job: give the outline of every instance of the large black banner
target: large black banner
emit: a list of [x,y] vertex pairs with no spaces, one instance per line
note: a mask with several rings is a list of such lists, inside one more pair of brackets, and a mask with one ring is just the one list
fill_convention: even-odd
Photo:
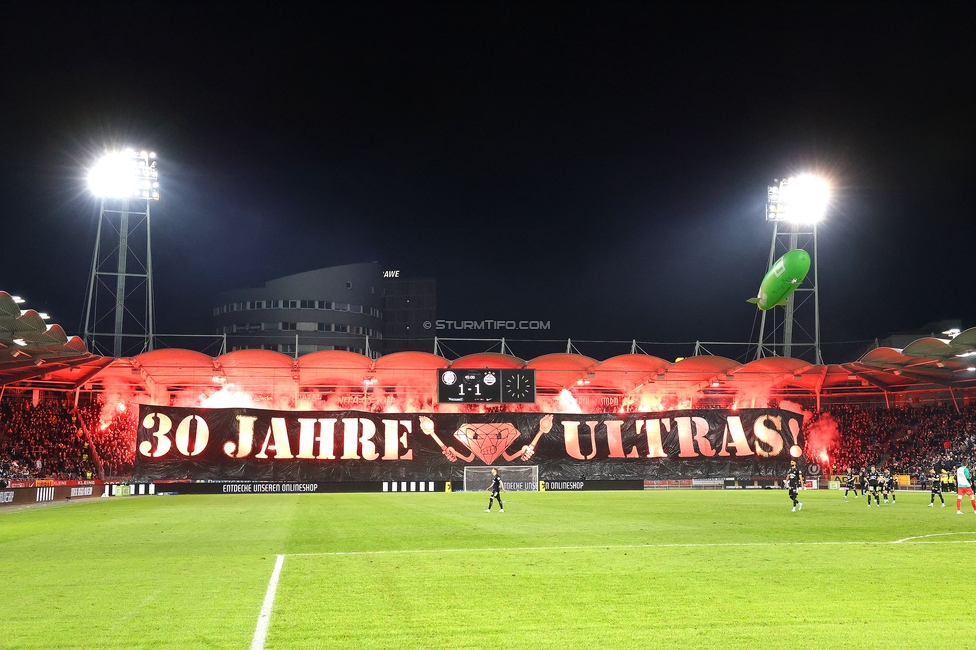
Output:
[[756,476],[783,476],[790,459],[802,456],[802,415],[779,409],[697,410],[628,414],[552,414],[530,413],[460,414],[380,414],[356,411],[318,412],[140,406],[135,469],[136,480],[173,479],[290,481],[460,480],[466,465],[538,465],[540,480],[603,479],[749,478]]

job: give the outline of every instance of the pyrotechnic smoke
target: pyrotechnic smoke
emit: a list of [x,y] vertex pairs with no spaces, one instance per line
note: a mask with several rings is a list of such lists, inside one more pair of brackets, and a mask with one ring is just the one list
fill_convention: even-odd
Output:
[[744,382],[736,384],[737,390],[731,406],[733,409],[746,408],[766,408],[769,404],[769,399],[770,387],[766,384]]
[[691,395],[678,395],[672,392],[668,392],[655,385],[641,386],[624,397],[619,408],[614,410],[622,413],[643,412],[650,412],[670,410],[691,409],[693,404]]
[[255,407],[253,398],[250,394],[239,389],[235,384],[228,383],[223,385],[220,389],[208,396],[201,396],[199,400],[199,406],[209,408],[250,407]]
[[829,413],[823,412],[817,417],[810,411],[804,409],[800,405],[788,400],[781,400],[778,408],[789,410],[803,415],[804,423],[803,430],[805,438],[805,456],[824,467],[830,466],[830,454],[833,447],[840,441],[840,433],[837,423]]
[[560,392],[557,400],[558,412],[563,413],[582,413],[582,410],[579,404],[571,392],[566,389],[562,389]]
[[[557,393],[541,390],[536,403],[524,405],[479,405],[437,404],[436,387],[411,383],[403,385],[374,385],[375,379],[360,385],[308,387],[298,393],[291,382],[282,382],[271,387],[251,384],[246,378],[236,383],[216,383],[205,390],[177,390],[153,395],[157,403],[176,406],[214,408],[252,408],[312,411],[361,410],[380,413],[483,413],[487,412],[614,413],[652,412],[693,408],[697,405],[714,408],[763,408],[776,403],[770,396],[771,385],[758,379],[732,382],[737,391],[733,395],[708,396],[704,403],[694,401],[702,396],[696,389],[652,381],[639,385],[628,393],[607,393],[596,391],[562,389]],[[116,381],[107,385],[100,399],[103,405],[100,425],[107,426],[117,414],[129,410],[136,412],[138,403],[150,401],[150,393],[138,391],[134,384]],[[836,426],[830,418],[815,420],[797,404],[784,400],[779,405],[804,414],[807,431],[807,449],[827,450],[836,436]]]
[[99,396],[99,401],[102,405],[99,420],[99,429],[106,430],[118,416],[126,417],[130,416],[134,418],[137,413],[139,403],[145,403],[149,401],[148,396],[137,393],[134,385],[109,378],[103,384],[103,391]]

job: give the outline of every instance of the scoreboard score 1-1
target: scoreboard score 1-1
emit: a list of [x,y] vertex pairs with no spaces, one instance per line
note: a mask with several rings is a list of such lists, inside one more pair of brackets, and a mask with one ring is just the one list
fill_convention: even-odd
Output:
[[531,369],[438,369],[438,402],[443,404],[452,403],[460,404],[467,403],[534,403],[536,398],[535,371]]

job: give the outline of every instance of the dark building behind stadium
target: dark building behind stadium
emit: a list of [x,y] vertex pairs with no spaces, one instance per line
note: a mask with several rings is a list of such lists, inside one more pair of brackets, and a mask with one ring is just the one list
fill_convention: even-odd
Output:
[[269,280],[261,287],[225,291],[213,311],[215,333],[226,336],[228,351],[251,349],[268,349],[296,356],[313,352],[331,350],[351,351],[374,358],[392,352],[430,349],[429,336],[423,324],[436,320],[436,280],[432,278],[408,278],[398,270],[386,270],[377,262],[328,267]]

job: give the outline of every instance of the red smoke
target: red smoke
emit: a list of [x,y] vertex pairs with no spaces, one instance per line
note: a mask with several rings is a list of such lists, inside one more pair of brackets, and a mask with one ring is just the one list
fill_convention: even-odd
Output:
[[823,412],[817,417],[810,411],[803,409],[800,405],[788,400],[781,400],[778,408],[789,410],[803,415],[804,420],[803,431],[805,439],[804,451],[807,458],[816,463],[825,469],[829,469],[830,463],[830,450],[840,441],[840,433],[837,423],[830,413]]

